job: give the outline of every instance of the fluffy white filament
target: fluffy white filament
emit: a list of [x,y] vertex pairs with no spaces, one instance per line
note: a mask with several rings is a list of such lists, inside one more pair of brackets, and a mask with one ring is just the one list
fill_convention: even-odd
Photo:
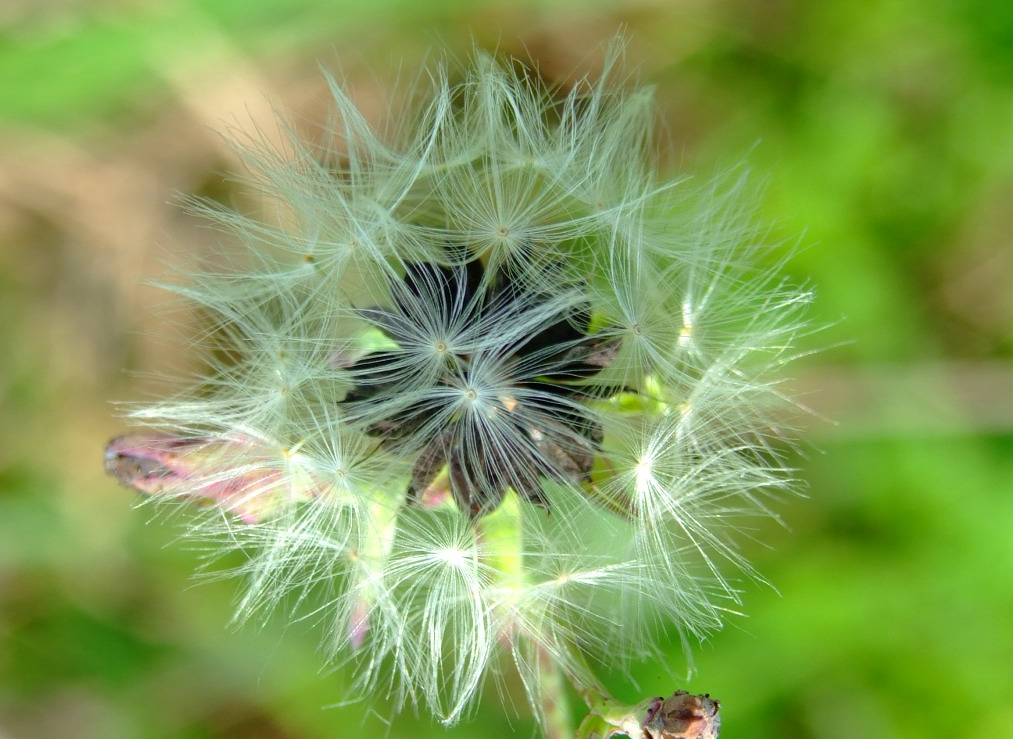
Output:
[[[558,95],[480,55],[463,81],[451,84],[443,70],[433,74],[428,99],[384,137],[371,129],[337,83],[331,85],[337,112],[330,142],[321,150],[293,137],[284,156],[255,141],[240,149],[256,183],[278,207],[270,225],[209,203],[195,205],[242,244],[223,268],[199,270],[174,290],[201,306],[212,321],[201,341],[210,370],[178,397],[137,410],[133,418],[172,436],[203,440],[187,458],[195,484],[161,488],[159,497],[212,502],[194,521],[193,534],[246,552],[240,618],[283,604],[327,623],[334,657],[355,663],[363,690],[378,690],[394,704],[423,703],[449,724],[465,715],[486,679],[513,662],[537,704],[541,654],[557,661],[574,681],[591,681],[589,661],[614,667],[651,654],[660,629],[697,635],[716,627],[737,596],[722,566],[745,568],[731,537],[743,516],[765,513],[765,499],[792,483],[771,445],[771,402],[779,398],[773,373],[790,358],[808,296],[757,267],[760,234],[750,225],[745,179],[729,177],[702,186],[685,179],[663,181],[653,167],[651,93],[625,90],[612,79],[619,52],[611,52],[602,76]],[[501,486],[502,501],[476,516],[461,510],[449,495],[453,468],[426,479],[415,501],[405,497],[421,457],[443,445],[458,454],[474,488]],[[562,322],[584,337],[528,352],[530,337]],[[544,504],[536,505],[509,489],[514,465],[537,477]],[[593,350],[607,355],[584,377],[543,379]],[[477,284],[464,288],[468,265],[482,267]],[[435,266],[410,284],[405,276],[419,264]],[[509,274],[505,293],[494,281]]]

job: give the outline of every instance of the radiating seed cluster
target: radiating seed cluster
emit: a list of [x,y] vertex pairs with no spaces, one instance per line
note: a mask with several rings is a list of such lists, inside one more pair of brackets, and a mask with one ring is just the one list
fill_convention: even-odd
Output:
[[558,94],[480,54],[461,83],[434,71],[426,99],[382,136],[372,129],[337,85],[332,86],[337,112],[331,138],[321,149],[292,137],[284,154],[255,143],[239,150],[274,207],[263,221],[211,204],[196,207],[241,243],[222,268],[199,270],[174,289],[213,319],[201,342],[209,371],[176,398],[139,408],[131,416],[146,428],[110,442],[105,460],[110,473],[156,500],[187,501],[194,510],[193,534],[246,552],[240,617],[280,604],[325,622],[334,656],[354,662],[362,689],[388,696],[394,707],[422,702],[447,724],[459,721],[488,677],[516,670],[536,706],[547,658],[579,684],[590,685],[595,661],[615,667],[649,655],[664,630],[699,636],[736,603],[736,590],[719,574],[723,563],[744,568],[730,537],[743,516],[765,513],[764,499],[791,483],[771,444],[777,369],[790,358],[808,296],[755,266],[761,258],[741,177],[706,183],[660,179],[654,167],[651,95],[610,81],[618,54],[611,54],[601,77]]

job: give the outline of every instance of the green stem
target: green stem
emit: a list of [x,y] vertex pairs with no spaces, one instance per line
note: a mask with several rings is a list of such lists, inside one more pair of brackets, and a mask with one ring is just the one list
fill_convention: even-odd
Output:
[[497,583],[507,593],[522,588],[525,580],[523,557],[522,512],[519,497],[511,490],[507,490],[500,506],[493,512],[478,519],[476,524],[484,553],[484,561],[496,575]]
[[573,726],[568,696],[566,692],[566,681],[563,670],[546,650],[539,648],[538,655],[542,689],[540,697],[542,718],[544,722],[546,739],[568,739],[573,736]]
[[[495,574],[498,587],[502,589],[503,607],[508,610],[514,606],[515,598],[519,597],[525,585],[523,526],[523,505],[515,491],[508,490],[501,505],[493,512],[477,520],[485,562]],[[569,739],[573,733],[564,672],[548,651],[535,642],[534,647],[538,682],[540,689],[538,695],[538,712],[547,739]]]
[[362,644],[370,627],[369,615],[374,605],[370,582],[384,570],[390,555],[396,531],[398,508],[380,503],[374,503],[366,509],[364,515],[368,516],[371,530],[378,533],[362,541],[359,550],[349,551],[348,556],[357,567],[360,586],[356,600],[350,611],[345,635],[353,649],[358,649]]

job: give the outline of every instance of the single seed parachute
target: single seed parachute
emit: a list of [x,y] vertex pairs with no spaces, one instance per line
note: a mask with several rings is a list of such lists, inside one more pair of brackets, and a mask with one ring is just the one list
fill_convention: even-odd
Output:
[[338,114],[326,146],[312,147],[293,135],[284,155],[257,141],[239,149],[258,186],[277,205],[278,218],[263,222],[208,202],[193,207],[232,234],[240,245],[213,269],[195,270],[175,291],[210,317],[204,356],[208,372],[174,398],[138,407],[129,415],[140,428],[109,443],[106,470],[154,502],[186,504],[194,536],[245,552],[240,619],[285,602],[295,614],[326,615],[332,656],[353,664],[363,693],[380,692],[394,707],[423,703],[449,725],[465,716],[485,680],[516,670],[536,711],[540,712],[549,669],[559,669],[585,693],[603,692],[594,665],[623,666],[653,655],[664,632],[699,636],[717,627],[738,596],[722,571],[749,569],[734,547],[734,532],[746,516],[767,514],[766,499],[793,484],[774,446],[778,371],[792,356],[809,296],[758,265],[765,260],[743,176],[726,176],[710,183],[662,179],[655,169],[649,92],[625,90],[614,78],[619,53],[613,50],[600,77],[559,95],[479,54],[463,81],[451,84],[438,69],[424,102],[383,137],[371,128],[337,84],[331,84]]

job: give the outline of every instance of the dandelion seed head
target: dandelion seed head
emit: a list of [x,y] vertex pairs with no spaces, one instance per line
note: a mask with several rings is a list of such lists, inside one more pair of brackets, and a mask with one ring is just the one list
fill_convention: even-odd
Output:
[[206,324],[193,343],[208,368],[175,396],[137,408],[130,416],[148,429],[119,437],[106,448],[107,470],[154,502],[197,508],[190,533],[208,543],[211,562],[233,549],[246,557],[232,572],[246,582],[236,610],[240,621],[280,607],[329,624],[329,652],[355,672],[359,691],[383,695],[393,709],[422,704],[448,725],[468,715],[482,686],[510,663],[537,705],[546,655],[579,685],[590,685],[589,661],[619,667],[652,656],[661,631],[703,636],[739,598],[724,568],[750,571],[734,544],[743,517],[769,514],[767,499],[794,484],[778,453],[770,408],[780,397],[775,374],[793,356],[810,296],[758,265],[766,253],[750,217],[747,181],[737,173],[701,185],[684,178],[667,181],[654,169],[651,94],[617,80],[618,45],[598,78],[581,81],[568,92],[550,91],[481,54],[459,84],[437,69],[426,98],[382,135],[372,129],[334,80],[329,80],[336,107],[330,141],[311,146],[292,133],[283,153],[254,138],[236,144],[254,185],[277,206],[270,223],[202,201],[191,204],[239,244],[218,266],[204,266],[166,287],[197,307]]

